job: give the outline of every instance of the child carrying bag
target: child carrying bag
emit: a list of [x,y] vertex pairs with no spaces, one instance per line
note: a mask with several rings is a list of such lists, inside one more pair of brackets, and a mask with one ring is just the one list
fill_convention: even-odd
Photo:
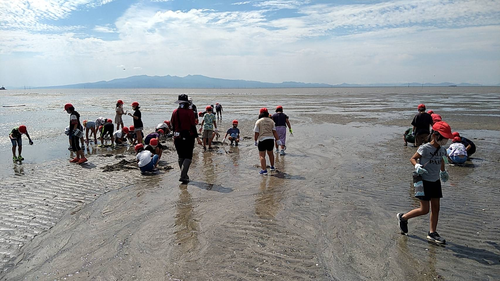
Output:
[[[425,197],[424,187],[423,182],[422,175],[419,174],[415,171],[412,172],[413,181],[413,185],[415,189],[415,192],[414,196],[418,198],[421,197]],[[436,155],[440,148],[440,145],[432,155],[431,159]],[[429,160],[428,162],[421,166],[424,167],[431,161]]]

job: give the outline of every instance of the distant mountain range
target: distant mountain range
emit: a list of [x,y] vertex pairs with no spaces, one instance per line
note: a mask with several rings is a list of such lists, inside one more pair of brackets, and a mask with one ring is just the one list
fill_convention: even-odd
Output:
[[108,81],[104,81],[66,85],[45,87],[38,87],[36,88],[75,89],[87,88],[91,89],[128,88],[328,88],[337,87],[341,88],[350,87],[419,87],[423,86],[428,87],[467,86],[484,86],[480,84],[473,84],[465,83],[455,84],[447,82],[441,83],[399,83],[363,84],[346,84],[346,83],[334,85],[319,83],[285,82],[279,83],[271,83],[255,81],[221,79],[208,77],[200,75],[188,75],[184,77],[172,76],[152,76],[143,75],[139,76],[133,76],[126,78],[115,79]]

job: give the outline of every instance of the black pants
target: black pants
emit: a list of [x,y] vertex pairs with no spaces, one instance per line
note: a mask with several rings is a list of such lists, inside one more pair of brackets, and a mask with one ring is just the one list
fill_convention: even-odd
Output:
[[185,139],[178,137],[179,138],[174,138],[174,144],[177,151],[178,157],[180,159],[192,159],[195,142],[195,138],[194,137],[190,137]]
[[75,152],[79,151],[80,150],[81,150],[79,143],[80,143],[80,138],[76,137],[77,136],[72,136],[71,141],[72,150]]

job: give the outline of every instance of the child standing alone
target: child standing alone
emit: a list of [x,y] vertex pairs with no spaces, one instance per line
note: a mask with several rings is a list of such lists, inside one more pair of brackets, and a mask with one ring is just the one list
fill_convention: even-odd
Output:
[[[27,131],[26,125],[22,125],[20,126],[12,129],[11,133],[9,135],[10,141],[11,139],[12,147],[13,161],[21,161],[25,159],[21,156],[22,148],[22,134],[26,134],[27,137],[30,145],[34,145]],[[19,156],[17,158],[16,155],[16,145],[18,148],[18,152]]]
[[430,242],[441,244],[445,244],[446,240],[441,237],[436,231],[438,222],[440,207],[440,199],[442,196],[441,181],[445,182],[449,179],[449,175],[445,170],[445,164],[442,157],[446,155],[446,151],[443,147],[452,136],[451,129],[449,125],[445,122],[438,122],[433,125],[430,142],[420,146],[417,151],[410,160],[415,169],[416,173],[421,175],[423,184],[424,192],[424,196],[416,196],[420,201],[420,207],[412,210],[406,213],[397,213],[398,224],[402,234],[408,233],[408,220],[412,218],[427,214],[430,208],[431,213],[430,218],[430,226],[427,238]]
[[203,139],[203,144],[204,150],[206,150],[206,146],[208,142],[209,149],[212,149],[211,145],[212,143],[214,129],[217,130],[216,117],[213,113],[213,110],[211,106],[207,106],[206,109],[206,114],[204,114],[202,123],[201,124],[200,132],[201,132],[203,127],[203,133],[202,137]]

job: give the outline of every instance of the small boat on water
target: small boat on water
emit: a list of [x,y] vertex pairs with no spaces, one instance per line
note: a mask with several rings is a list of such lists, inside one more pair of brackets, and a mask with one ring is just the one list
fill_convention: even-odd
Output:
[[0,90],[6,90],[6,88],[2,86],[1,88],[0,86]]

